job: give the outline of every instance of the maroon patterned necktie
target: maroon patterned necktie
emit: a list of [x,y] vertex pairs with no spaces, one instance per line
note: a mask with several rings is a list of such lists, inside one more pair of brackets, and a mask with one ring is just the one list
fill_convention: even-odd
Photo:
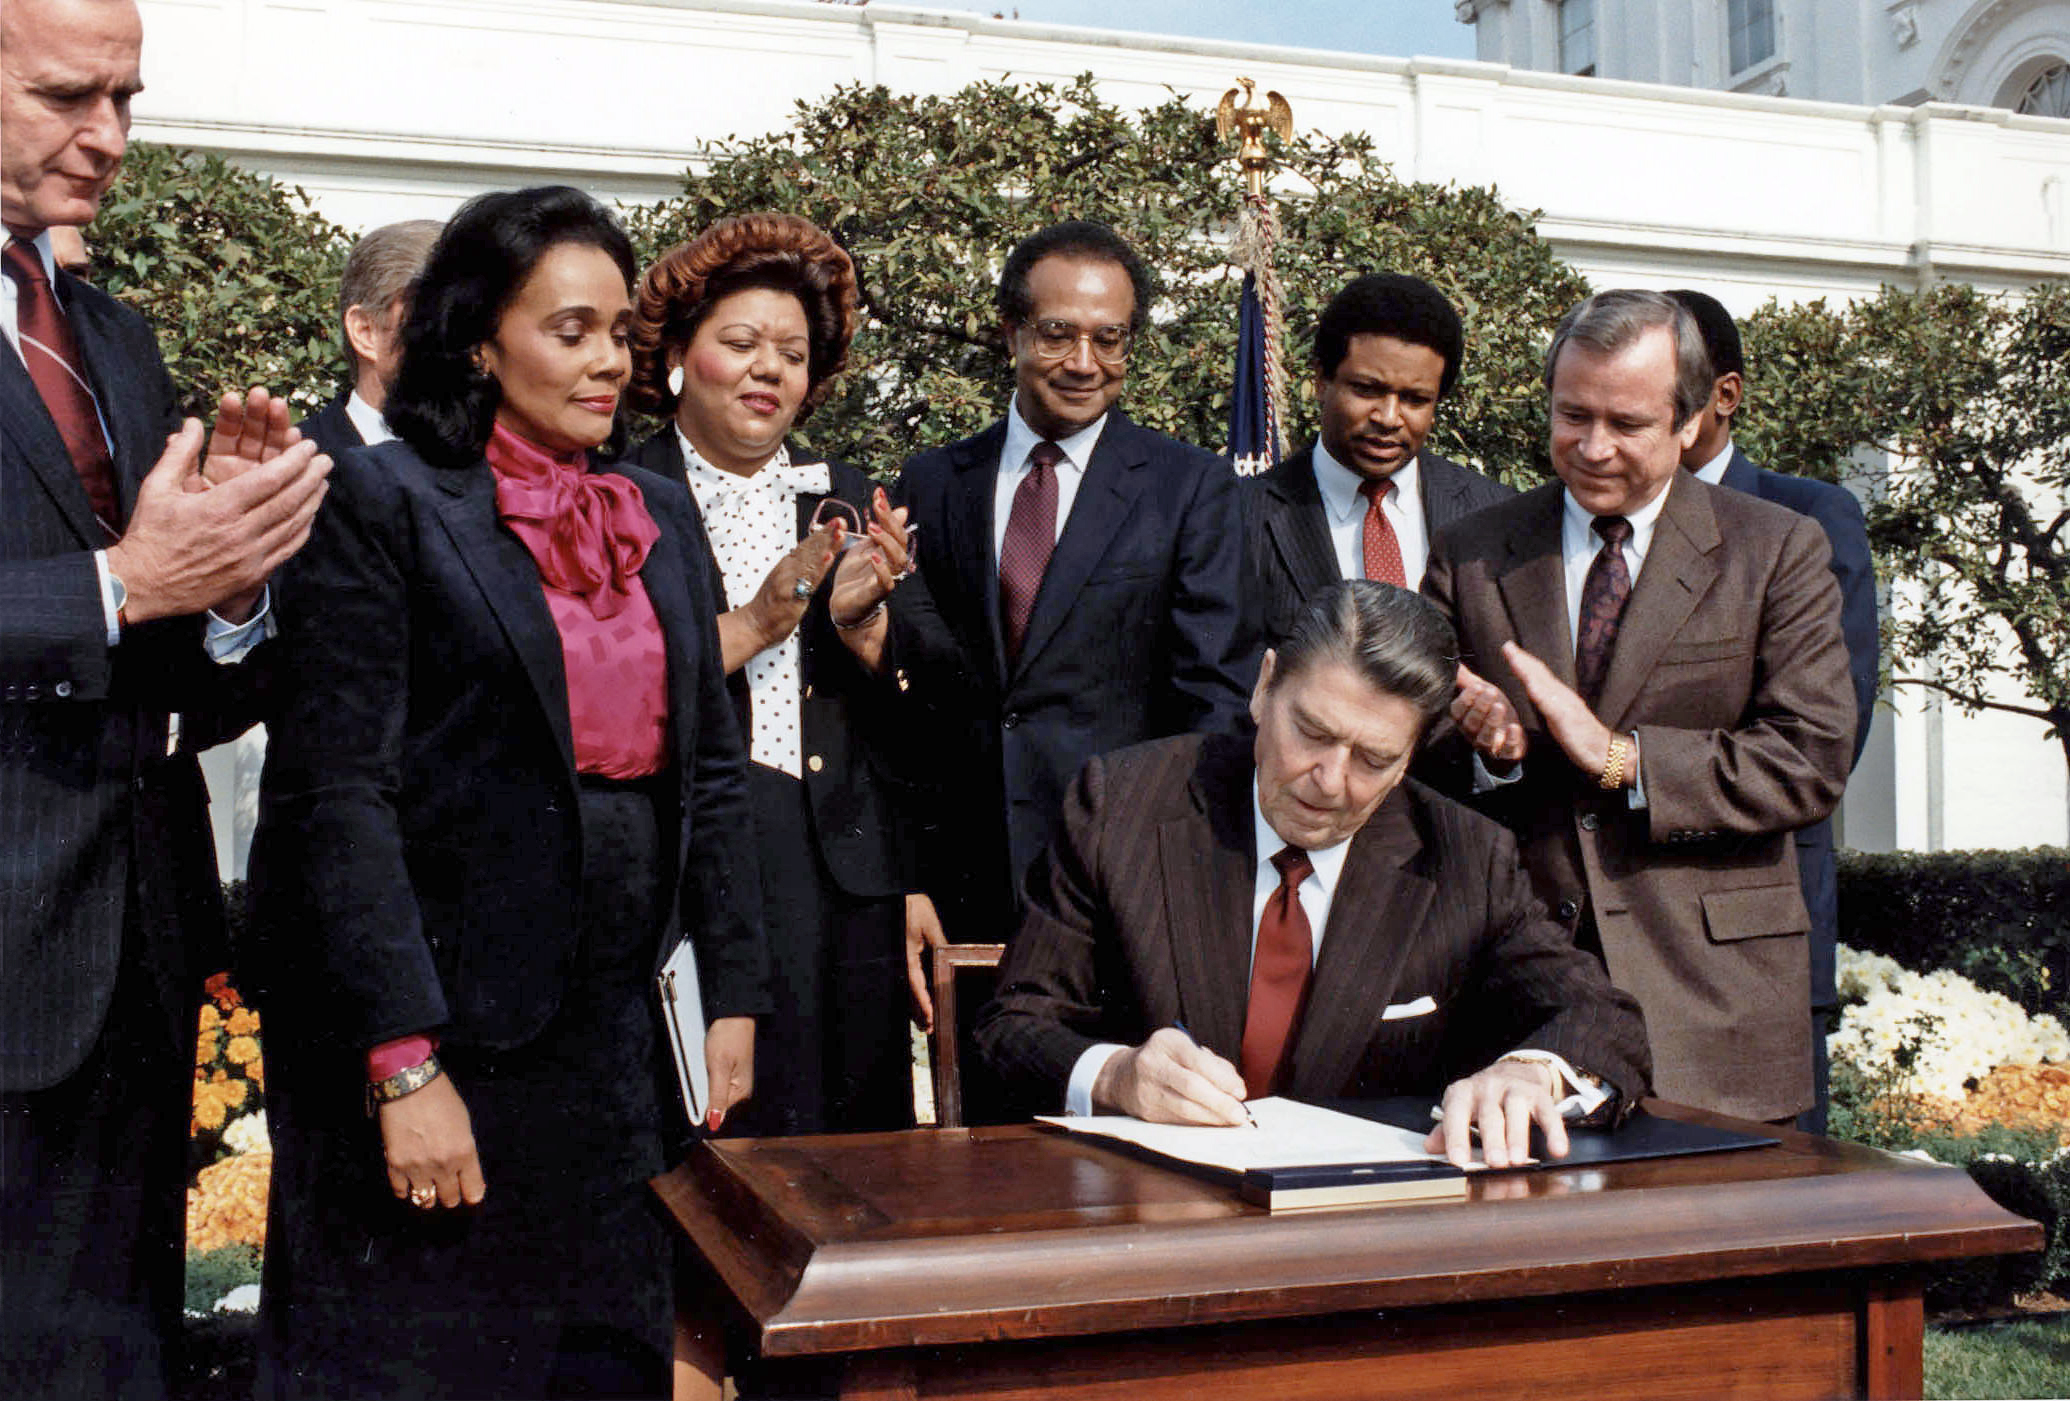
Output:
[[1057,486],[1055,467],[1065,456],[1060,446],[1045,439],[1030,451],[1031,468],[1014,492],[1000,558],[1001,609],[1005,626],[1006,653],[1010,663],[1018,659],[1038,590],[1056,542]]
[[59,306],[32,242],[12,239],[0,257],[0,267],[16,284],[18,346],[23,360],[45,406],[62,437],[95,515],[110,538],[118,537],[119,508],[111,460],[92,392],[84,377],[84,367],[68,320]]
[[1298,887],[1314,871],[1307,852],[1289,845],[1270,858],[1281,877],[1281,885],[1268,899],[1257,930],[1241,1054],[1241,1069],[1248,1099],[1272,1093],[1301,1013],[1312,972],[1313,944],[1311,927],[1298,897]]
[[1631,581],[1623,550],[1634,529],[1624,516],[1596,516],[1591,527],[1606,541],[1590,564],[1583,587],[1576,648],[1576,674],[1579,694],[1593,707],[1599,698],[1615,646],[1619,626],[1631,589]]
[[1383,510],[1383,501],[1396,485],[1391,479],[1361,481],[1359,492],[1367,498],[1368,507],[1363,526],[1363,568],[1365,579],[1406,587],[1405,567],[1397,535]]

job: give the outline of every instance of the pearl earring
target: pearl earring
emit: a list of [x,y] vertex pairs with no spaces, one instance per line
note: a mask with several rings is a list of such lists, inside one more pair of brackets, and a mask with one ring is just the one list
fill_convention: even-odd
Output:
[[670,369],[666,381],[670,394],[678,397],[682,390],[684,378],[683,366],[678,364]]

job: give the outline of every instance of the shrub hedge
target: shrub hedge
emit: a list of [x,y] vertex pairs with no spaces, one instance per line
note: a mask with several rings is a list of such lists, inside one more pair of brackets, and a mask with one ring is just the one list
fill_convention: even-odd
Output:
[[2049,1013],[2070,1021],[2070,848],[2038,847],[2021,850],[1870,854],[1845,850],[1838,853],[1840,941],[1854,948],[1877,952],[1915,969],[1950,968],[1986,988],[2013,998],[2031,1013]]

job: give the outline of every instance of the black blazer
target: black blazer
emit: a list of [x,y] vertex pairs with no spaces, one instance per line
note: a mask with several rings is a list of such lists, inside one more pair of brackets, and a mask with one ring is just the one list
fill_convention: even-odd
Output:
[[[833,577],[831,569],[800,627],[801,730],[807,760],[804,777],[818,848],[837,884],[849,895],[865,900],[903,894],[908,878],[890,786],[896,761],[884,746],[893,728],[883,691],[855,660],[832,626],[825,599]],[[708,569],[707,585],[719,611],[726,609],[724,580],[704,534],[703,520],[685,480],[685,465],[676,431],[670,427],[650,438],[627,459],[678,487],[696,520]],[[867,522],[873,485],[866,475],[842,462],[829,462],[834,497],[849,504]],[[728,679],[743,736],[749,733],[751,699],[742,673]],[[805,493],[798,498],[798,530],[801,539],[824,497]]]
[[[1496,824],[1405,780],[1353,838],[1330,909],[1308,1003],[1285,1071],[1286,1094],[1303,1099],[1428,1094],[1522,1046],[1552,1051],[1616,1084],[1628,1109],[1646,1092],[1651,1061],[1638,1006],[1550,919],[1532,894],[1511,836]],[[1182,1023],[1204,1046],[1237,1063],[1248,995],[1255,872],[1252,747],[1240,738],[1188,736],[1158,741],[1093,760],[1071,789],[1060,838],[1031,878],[1029,909],[1001,967],[999,996],[980,1015],[977,1042],[993,1068],[1032,1112],[1060,1112],[1070,1071],[1082,1053],[1100,1041],[1137,1045],[1158,1027]]]
[[[1831,567],[1841,591],[1841,622],[1856,706],[1857,724],[1852,760],[1857,764],[1868,737],[1876,697],[1880,662],[1880,638],[1875,575],[1862,511],[1853,494],[1838,485],[1757,468],[1736,446],[1720,484],[1777,503],[1816,521],[1824,531],[1832,551]],[[1830,818],[1798,830],[1795,836],[1801,887],[1811,919],[1812,1005],[1825,1008],[1836,1004],[1836,948],[1838,940],[1837,871]]]
[[320,451],[336,461],[349,449],[365,446],[364,440],[346,408],[351,392],[349,386],[313,415],[296,425],[304,436],[316,442]]
[[[1287,635],[1309,596],[1342,577],[1313,473],[1313,444],[1246,483],[1248,588],[1260,609],[1267,643]],[[1421,505],[1428,539],[1434,540],[1439,527],[1516,494],[1512,488],[1427,450],[1418,456]]]
[[[250,876],[265,987],[291,1010],[298,1036],[354,1052],[409,1033],[438,1029],[449,1042],[493,1051],[523,1044],[539,1032],[557,1007],[577,932],[581,830],[561,645],[531,555],[498,518],[494,476],[486,464],[434,470],[401,442],[346,453],[308,545],[288,568],[295,607],[278,637],[278,712],[273,716]],[[620,469],[641,487],[661,534],[640,573],[669,644],[670,745],[680,788],[676,830],[681,927],[696,939],[709,1017],[761,1013],[768,1004],[742,740],[724,689],[702,537],[680,491],[633,466]]]
[[[11,342],[0,348],[0,970],[0,1090],[16,1092],[49,1087],[76,1070],[99,1034],[115,988],[126,914],[133,913],[175,1046],[191,1045],[200,975],[224,965],[220,893],[199,768],[189,752],[167,758],[168,716],[180,712],[186,737],[229,736],[250,721],[247,668],[217,666],[204,655],[200,618],[171,619],[130,628],[111,649],[92,551],[108,544],[53,422]],[[173,387],[144,320],[93,287],[61,272],[56,283],[113,442],[113,462],[123,518],[177,422]]]
[[927,756],[932,795],[919,832],[922,886],[942,904],[951,939],[981,942],[1010,932],[1019,879],[1056,832],[1066,786],[1089,756],[1146,739],[1189,731],[1234,728],[1244,715],[1257,666],[1256,628],[1243,600],[1242,513],[1236,480],[1226,460],[1137,425],[1117,410],[1110,412],[1039,590],[1020,657],[1011,669],[1005,661],[994,538],[994,495],[1006,423],[913,458],[905,465],[895,495],[918,525],[918,577],[902,584],[891,602],[890,673],[919,725],[916,749]]

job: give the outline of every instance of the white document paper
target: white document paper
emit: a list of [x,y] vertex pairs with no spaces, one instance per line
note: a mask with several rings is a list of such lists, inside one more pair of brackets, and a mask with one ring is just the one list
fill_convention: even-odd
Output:
[[1269,1097],[1246,1102],[1258,1127],[1212,1127],[1150,1123],[1127,1116],[1039,1116],[1040,1121],[1073,1132],[1123,1141],[1172,1159],[1239,1173],[1256,1168],[1345,1165],[1441,1160],[1442,1155],[1423,1151],[1424,1134],[1283,1098]]
[[706,1025],[702,1004],[700,985],[692,942],[685,937],[668,958],[656,980],[680,1091],[691,1124],[702,1126],[710,1100],[708,1068],[704,1052]]

